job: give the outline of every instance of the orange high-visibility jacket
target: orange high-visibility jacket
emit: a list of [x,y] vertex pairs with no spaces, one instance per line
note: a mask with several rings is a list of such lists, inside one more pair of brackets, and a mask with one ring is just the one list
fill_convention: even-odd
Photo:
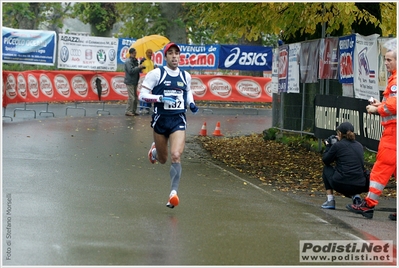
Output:
[[397,108],[396,105],[397,101],[396,95],[397,87],[396,70],[394,70],[389,78],[387,87],[383,94],[382,104],[378,108],[378,113],[381,118],[381,123],[384,128],[382,136],[380,140],[376,161],[370,175],[370,183],[369,192],[365,200],[369,206],[376,206],[378,203],[378,199],[393,174],[396,174],[396,119],[396,112]]

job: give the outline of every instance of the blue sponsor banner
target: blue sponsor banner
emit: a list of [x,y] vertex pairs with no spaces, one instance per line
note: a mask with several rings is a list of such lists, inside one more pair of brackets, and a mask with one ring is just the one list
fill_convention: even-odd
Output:
[[356,41],[356,33],[348,36],[340,37],[338,46],[339,48],[339,64],[338,68],[339,72],[338,71],[339,82],[347,84],[353,84],[354,80],[353,81],[354,75],[354,52]]
[[136,40],[137,39],[131,38],[118,38],[118,47],[117,56],[117,64],[124,64],[126,60],[126,55],[130,47]]
[[2,27],[2,61],[6,63],[19,63],[43,65],[54,65],[55,61],[56,45],[56,33],[53,31],[27,30],[15,29],[4,27]]
[[[199,69],[217,69],[219,59],[219,55],[220,45],[197,45],[177,44],[180,49],[180,53],[179,68],[184,69],[190,69],[194,70]],[[164,64],[166,65],[166,61]]]
[[253,71],[272,71],[272,47],[252,46],[230,45],[221,45],[220,49],[219,58],[219,68],[222,69],[244,70]]

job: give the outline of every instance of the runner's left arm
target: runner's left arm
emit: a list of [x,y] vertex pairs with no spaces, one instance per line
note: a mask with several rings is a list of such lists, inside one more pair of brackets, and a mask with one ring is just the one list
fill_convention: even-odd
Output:
[[191,76],[190,74],[186,72],[187,86],[186,91],[187,89],[187,102],[189,106],[191,103],[195,104],[193,94],[191,88]]

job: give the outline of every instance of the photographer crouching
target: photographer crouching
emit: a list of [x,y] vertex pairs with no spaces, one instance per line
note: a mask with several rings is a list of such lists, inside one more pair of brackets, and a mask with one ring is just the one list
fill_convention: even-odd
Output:
[[334,190],[342,194],[347,197],[352,198],[352,203],[357,204],[361,202],[360,193],[367,192],[369,183],[364,175],[364,153],[362,144],[361,144],[355,140],[354,126],[349,122],[343,122],[337,129],[337,135],[333,135],[324,140],[326,147],[322,160],[325,164],[322,176],[326,191],[327,196],[327,200],[320,206],[325,209],[335,209]]

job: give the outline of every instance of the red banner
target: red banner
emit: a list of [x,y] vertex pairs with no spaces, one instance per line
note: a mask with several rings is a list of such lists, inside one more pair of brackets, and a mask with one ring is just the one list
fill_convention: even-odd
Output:
[[[55,102],[98,101],[127,100],[128,96],[123,72],[105,72],[83,71],[27,71],[21,72],[3,71],[3,107],[10,103]],[[271,83],[271,78],[243,76],[223,76],[201,75],[192,75],[192,81],[191,86],[195,100],[227,101],[252,102],[272,102]],[[97,84],[101,91],[101,100],[98,93]],[[142,81],[143,77],[139,80]]]
[[193,75],[192,77],[191,88],[193,92],[195,100],[227,101],[250,102],[272,102],[271,82],[271,78],[244,76],[221,76],[199,75]]

